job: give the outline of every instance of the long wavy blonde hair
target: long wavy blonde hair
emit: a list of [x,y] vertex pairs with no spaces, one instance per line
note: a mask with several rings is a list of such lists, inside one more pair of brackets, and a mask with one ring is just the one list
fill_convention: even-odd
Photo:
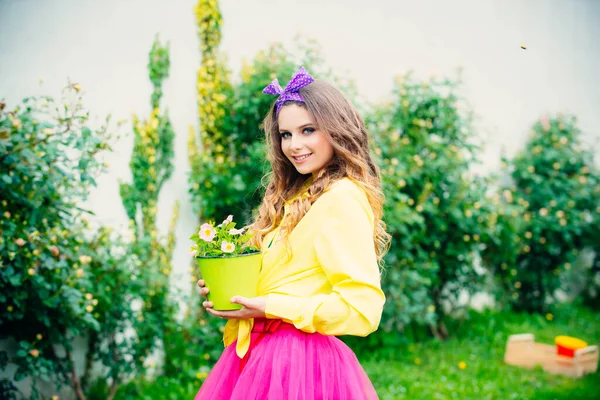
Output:
[[375,222],[373,240],[379,262],[388,250],[391,237],[385,230],[386,226],[382,219],[384,198],[379,170],[371,158],[369,148],[369,137],[362,119],[355,108],[337,88],[325,82],[316,80],[299,91],[306,103],[290,101],[284,103],[282,107],[293,104],[303,107],[307,110],[316,125],[316,129],[321,130],[334,148],[334,154],[331,160],[308,186],[307,196],[298,196],[289,206],[289,213],[282,225],[285,202],[294,197],[312,176],[300,174],[283,153],[276,111],[274,103],[264,121],[268,159],[272,167],[272,172],[264,177],[263,183],[266,187],[265,195],[254,222],[250,226],[255,235],[250,244],[261,247],[264,236],[281,224],[281,236],[286,238],[314,203],[332,183],[345,177],[350,179],[363,189],[373,210]]

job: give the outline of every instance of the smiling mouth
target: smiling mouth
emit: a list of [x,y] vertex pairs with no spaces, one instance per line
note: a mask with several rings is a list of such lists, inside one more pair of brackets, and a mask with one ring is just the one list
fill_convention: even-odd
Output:
[[312,153],[310,153],[305,155],[294,157],[296,156],[292,156],[292,158],[296,161],[302,161],[306,159],[312,155]]

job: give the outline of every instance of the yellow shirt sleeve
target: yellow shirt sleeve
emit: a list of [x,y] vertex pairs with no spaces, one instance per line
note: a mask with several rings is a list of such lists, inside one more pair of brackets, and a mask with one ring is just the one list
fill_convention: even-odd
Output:
[[321,222],[315,229],[314,247],[315,253],[332,287],[331,293],[302,297],[272,293],[267,296],[266,318],[279,318],[292,323],[299,329],[306,332],[317,332],[327,335],[348,335],[365,336],[376,330],[380,321],[385,298],[380,285],[380,276],[373,239],[374,221],[372,210],[363,191],[352,182],[346,181],[340,183],[327,192],[313,205],[314,211],[319,213],[314,220]]

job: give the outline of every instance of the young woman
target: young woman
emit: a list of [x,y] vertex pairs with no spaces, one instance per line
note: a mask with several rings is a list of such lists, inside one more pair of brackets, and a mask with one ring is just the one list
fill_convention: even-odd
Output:
[[[269,158],[273,170],[258,216],[250,228],[255,233],[254,244],[263,250],[263,262],[257,298],[234,297],[231,301],[244,307],[236,311],[215,311],[207,300],[203,304],[209,313],[228,320],[224,336],[226,349],[196,396],[196,400],[207,399],[316,400],[377,399],[376,392],[353,352],[336,335],[366,336],[378,328],[385,299],[380,286],[379,262],[387,249],[390,238],[381,219],[383,200],[379,171],[369,155],[369,139],[363,121],[349,101],[332,85],[313,79],[302,67],[296,73],[286,88],[282,90],[276,78],[263,92],[279,96],[264,122]],[[204,296],[209,292],[201,279],[198,283]]]

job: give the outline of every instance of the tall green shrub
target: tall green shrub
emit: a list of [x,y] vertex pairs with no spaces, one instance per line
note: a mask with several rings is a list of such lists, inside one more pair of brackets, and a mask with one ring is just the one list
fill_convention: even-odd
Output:
[[[32,398],[38,398],[37,383],[41,380],[53,382],[58,388],[64,385],[71,386],[77,399],[85,399],[85,392],[90,381],[93,361],[99,361],[111,378],[131,371],[131,352],[126,340],[114,340],[123,334],[135,317],[128,303],[137,291],[133,282],[135,258],[125,251],[123,239],[105,228],[93,230],[86,225],[85,212],[79,205],[87,196],[103,166],[100,156],[108,150],[113,137],[105,126],[95,131],[88,127],[88,113],[82,105],[79,85],[69,85],[61,102],[56,102],[51,98],[28,98],[13,110],[7,110],[5,103],[0,103],[0,258],[0,339],[14,339],[16,346],[15,353],[0,352],[0,364],[3,369],[9,362],[18,366],[13,379],[19,381],[30,376],[32,380]],[[74,337],[87,337],[89,346],[83,374],[79,375],[74,368]]]
[[375,138],[375,153],[379,159],[386,198],[384,217],[393,238],[390,251],[386,259],[386,269],[383,281],[388,300],[385,312],[386,317],[384,325],[387,329],[402,328],[411,323],[429,325],[436,337],[446,337],[448,333],[442,319],[457,306],[461,293],[470,294],[479,289],[482,279],[475,265],[477,252],[486,229],[485,222],[487,213],[484,204],[484,185],[469,172],[478,150],[468,109],[461,105],[456,83],[450,80],[433,80],[421,83],[409,75],[397,79],[389,101],[376,107],[369,119],[369,127]]
[[499,264],[497,260],[491,266],[494,274],[502,280],[510,303],[515,309],[532,312],[545,312],[554,300],[561,283],[560,276],[562,271],[569,270],[576,260],[578,254],[595,234],[593,221],[597,218],[598,174],[594,172],[593,153],[581,145],[581,133],[573,116],[557,116],[552,118],[542,117],[531,129],[530,137],[523,150],[511,161],[505,161],[512,182],[502,187],[502,200],[512,207],[512,213],[505,215],[506,219],[519,219],[508,224],[516,227],[513,237],[495,237],[501,255],[508,252],[504,264]]
[[201,55],[201,64],[197,73],[197,95],[199,126],[199,135],[191,129],[188,138],[188,151],[190,164],[192,171],[190,193],[197,211],[205,218],[214,218],[216,213],[222,211],[218,207],[231,208],[231,203],[228,196],[219,197],[214,188],[225,187],[235,189],[232,183],[227,181],[234,163],[231,159],[233,150],[226,126],[226,114],[231,112],[233,91],[230,80],[230,72],[226,65],[224,56],[220,54],[218,49],[221,39],[221,14],[216,0],[199,0],[195,8]]
[[[133,121],[134,145],[131,161],[129,165],[132,173],[132,184],[121,183],[120,190],[122,200],[134,234],[131,250],[138,258],[139,278],[139,295],[142,300],[141,313],[134,323],[136,333],[135,362],[139,372],[144,371],[144,363],[152,351],[169,339],[169,333],[173,328],[173,320],[176,307],[170,296],[170,288],[169,279],[172,268],[171,259],[175,243],[175,226],[178,214],[179,202],[175,204],[170,227],[166,237],[160,237],[156,226],[157,204],[160,192],[164,184],[171,176],[173,169],[173,140],[175,135],[166,111],[161,111],[160,102],[162,95],[162,82],[168,77],[170,64],[168,49],[156,38],[149,55],[148,69],[153,88],[151,103],[153,110],[147,120],[141,120],[134,114]],[[165,357],[169,358],[169,353],[165,352]]]

